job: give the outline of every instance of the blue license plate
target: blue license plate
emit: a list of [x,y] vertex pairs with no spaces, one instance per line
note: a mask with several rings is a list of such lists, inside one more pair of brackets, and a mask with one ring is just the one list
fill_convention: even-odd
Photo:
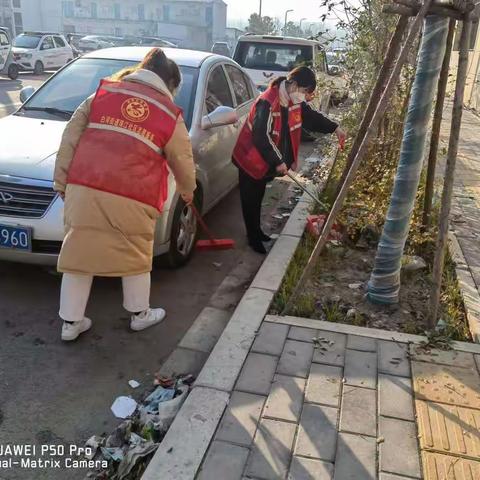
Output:
[[9,226],[5,225],[0,225],[0,248],[5,248],[26,251],[31,251],[31,228]]

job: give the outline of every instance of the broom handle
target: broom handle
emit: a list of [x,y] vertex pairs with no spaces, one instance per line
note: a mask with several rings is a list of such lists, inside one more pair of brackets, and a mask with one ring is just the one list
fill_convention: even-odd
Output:
[[287,176],[292,180],[307,194],[321,207],[324,209],[329,210],[329,207],[328,207],[323,203],[299,182],[294,175],[289,172],[287,172]]
[[215,242],[215,238],[203,219],[193,202],[190,205],[195,216],[198,222],[201,226],[204,231],[212,242]]

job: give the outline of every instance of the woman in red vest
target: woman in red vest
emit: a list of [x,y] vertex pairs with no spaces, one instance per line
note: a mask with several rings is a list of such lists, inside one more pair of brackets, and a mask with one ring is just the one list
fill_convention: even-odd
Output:
[[337,124],[313,109],[305,101],[312,98],[316,87],[315,73],[306,66],[294,68],[286,77],[280,77],[274,80],[265,92],[261,94],[253,106],[238,139],[233,155],[233,161],[239,169],[239,182],[242,210],[249,243],[252,249],[259,253],[267,253],[263,244],[271,239],[262,231],[260,223],[262,202],[265,192],[267,182],[280,175],[285,175],[289,169],[296,169],[297,163],[302,127],[310,131],[324,133],[335,133],[341,145],[345,142],[345,133]]
[[59,315],[63,319],[62,340],[73,340],[91,327],[91,320],[84,316],[94,276],[122,277],[125,309],[131,313],[130,327],[136,331],[145,329],[162,321],[166,314],[162,308],[150,309],[149,299],[155,225],[168,194],[168,167],[174,175],[177,190],[186,203],[191,203],[196,186],[194,161],[189,136],[180,111],[173,100],[181,80],[179,67],[166,57],[163,51],[157,48],[150,51],[139,66],[122,71],[111,79],[102,81],[96,93],[82,104],[73,115],[65,130],[57,157],[55,169],[55,188],[65,200],[65,236],[58,262],[58,270],[63,273]]

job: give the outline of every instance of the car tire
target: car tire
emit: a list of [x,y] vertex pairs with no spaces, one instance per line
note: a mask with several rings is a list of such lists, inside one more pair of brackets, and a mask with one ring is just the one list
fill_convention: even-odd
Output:
[[[194,215],[192,208],[187,206],[180,197],[175,207],[170,235],[170,247],[168,252],[156,259],[156,265],[173,269],[181,267],[187,264],[191,258],[195,250],[195,246],[198,236],[199,231],[197,221]],[[198,211],[202,211],[199,199],[195,198],[194,202]]]
[[42,75],[44,72],[44,66],[42,62],[41,61],[37,61],[35,64],[34,70],[34,74],[38,75]]
[[12,63],[8,68],[8,76],[11,80],[15,80],[18,78],[19,74],[19,69],[18,65]]

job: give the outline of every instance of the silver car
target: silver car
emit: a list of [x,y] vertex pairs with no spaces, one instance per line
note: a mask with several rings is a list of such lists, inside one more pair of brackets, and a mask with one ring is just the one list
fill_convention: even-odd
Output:
[[[22,106],[17,112],[0,120],[1,141],[0,158],[0,260],[49,265],[56,262],[64,234],[63,219],[63,202],[52,189],[55,158],[66,123],[78,105],[96,90],[100,79],[111,75],[124,67],[137,64],[151,48],[145,47],[122,47],[93,52],[75,60],[54,75],[35,93],[33,87],[26,87],[21,91]],[[205,214],[237,184],[237,172],[231,161],[231,156],[240,128],[248,113],[257,92],[249,78],[234,61],[209,53],[177,49],[165,49],[166,55],[179,64],[182,74],[182,84],[175,101],[183,110],[184,118],[190,133],[197,169],[196,203]],[[171,266],[178,266],[186,263],[192,254],[197,234],[197,224],[191,209],[184,204],[176,192],[173,178],[170,174],[169,197],[157,225],[154,254],[163,256]]]

